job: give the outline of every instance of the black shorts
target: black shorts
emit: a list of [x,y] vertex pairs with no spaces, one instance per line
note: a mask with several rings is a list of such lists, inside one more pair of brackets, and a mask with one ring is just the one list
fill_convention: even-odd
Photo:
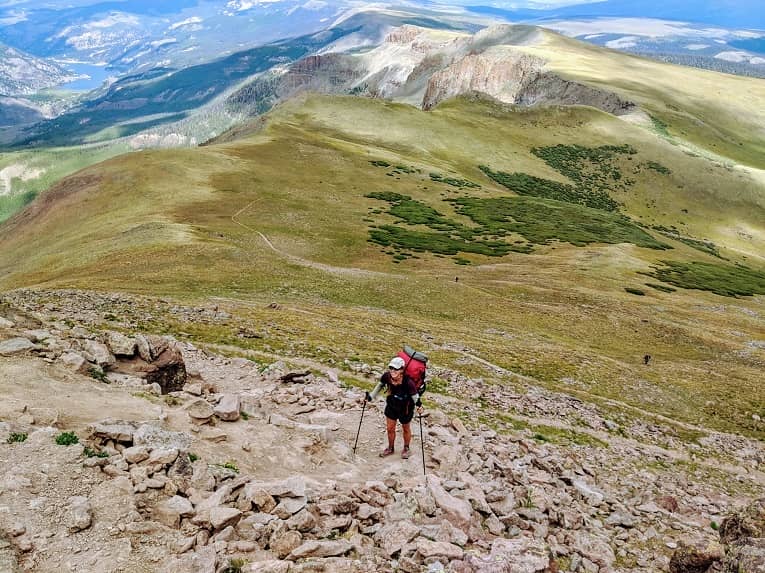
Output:
[[408,397],[403,399],[399,399],[391,395],[386,398],[386,405],[384,413],[387,418],[397,420],[404,424],[410,423],[413,417],[415,408],[412,399]]

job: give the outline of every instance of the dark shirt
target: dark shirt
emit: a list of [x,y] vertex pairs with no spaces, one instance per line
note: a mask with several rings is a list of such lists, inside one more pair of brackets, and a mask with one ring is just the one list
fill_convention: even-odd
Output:
[[414,382],[409,376],[405,375],[403,377],[402,383],[398,385],[391,384],[391,376],[389,371],[386,371],[381,377],[380,382],[387,387],[387,392],[389,396],[393,396],[398,399],[408,399],[418,395],[417,387]]

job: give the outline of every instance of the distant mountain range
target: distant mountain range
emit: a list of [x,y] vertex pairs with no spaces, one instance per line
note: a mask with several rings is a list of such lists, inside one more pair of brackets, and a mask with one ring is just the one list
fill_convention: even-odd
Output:
[[289,36],[296,36],[325,27],[346,4],[342,3],[283,1],[266,3],[235,0],[227,1],[164,0],[160,2],[142,0],[127,2],[50,2],[41,7],[37,3],[23,2],[4,8],[0,14],[0,40],[37,56],[71,62],[94,64],[107,64],[122,73],[158,65],[182,66],[206,61],[222,55]]
[[[66,84],[78,76],[81,81],[64,87],[84,91],[100,87],[104,82],[159,67],[176,69],[202,64],[284,38],[304,36],[327,28],[340,19],[372,5],[379,9],[385,4],[350,1],[298,0],[226,0],[104,1],[92,0],[36,2],[29,0],[17,0],[0,4],[0,41],[57,69],[42,80],[19,75],[7,90],[0,79],[0,93],[14,95],[32,93],[43,87]],[[720,62],[701,60],[712,57],[731,64],[723,71],[759,75],[760,66],[765,74],[764,33],[744,32],[739,29],[765,28],[765,17],[753,1],[692,2],[677,0],[643,3],[621,0],[582,3],[550,9],[510,8],[507,2],[484,3],[456,0],[444,2],[416,1],[388,3],[392,9],[403,3],[406,10],[431,18],[486,26],[496,19],[545,25],[572,36],[618,49],[649,53],[694,56],[685,62],[713,68]],[[672,20],[670,25],[659,23],[657,19]],[[703,23],[701,27],[678,22]]]
[[56,63],[40,58],[11,47],[0,45],[0,96],[30,95],[40,90],[61,84],[76,78],[74,74]]
[[[75,75],[66,68],[95,76],[91,93],[45,114],[31,101],[0,102],[3,126],[15,126],[0,135],[2,142],[21,146],[68,145],[119,138],[185,122],[187,127],[167,132],[183,141],[204,141],[233,123],[239,110],[263,112],[297,88],[336,93],[352,90],[386,96],[397,81],[418,95],[414,104],[423,105],[423,94],[415,79],[374,77],[359,86],[350,81],[356,74],[367,75],[366,61],[358,71],[359,59],[328,60],[326,53],[347,54],[377,48],[391,29],[407,24],[476,32],[498,18],[535,20],[566,35],[617,50],[637,52],[667,61],[744,75],[765,76],[765,41],[758,33],[650,19],[602,17],[596,15],[638,14],[636,7],[616,0],[544,10],[509,10],[478,5],[448,8],[442,4],[418,2],[404,10],[369,10],[365,4],[313,2],[303,3],[293,0],[267,2],[174,0],[157,6],[149,2],[80,2],[60,8],[21,2],[4,9],[0,37],[37,55],[25,54],[13,47],[0,70],[0,95],[30,94],[42,88],[73,81]],[[677,2],[670,2],[656,13],[678,16],[691,14]],[[284,68],[312,54],[324,59],[298,65],[282,76]],[[431,71],[449,63],[451,55],[442,53],[443,63],[422,62]],[[216,111],[207,110],[203,123],[191,117],[218,101]],[[701,19],[714,17],[712,9],[695,11]],[[276,69],[276,76],[254,77]],[[308,76],[299,70],[306,65],[311,69]]]
[[518,2],[492,2],[493,6],[483,5],[471,5],[466,7],[469,11],[479,14],[506,17],[519,20],[576,19],[613,17],[626,18],[650,18],[704,24],[710,24],[721,27],[765,30],[765,13],[761,0],[653,0],[638,2],[631,0],[607,0],[603,1],[568,3],[572,5],[546,9],[515,9],[502,6],[518,5]]
[[[385,97],[397,80],[418,95],[414,103],[422,106],[423,96],[415,78],[373,79],[362,85],[352,85],[351,79],[360,60],[328,61],[326,53],[347,54],[377,48],[391,29],[407,24],[475,32],[501,20],[535,22],[569,36],[609,48],[643,54],[660,60],[742,75],[765,77],[765,32],[721,27],[720,22],[735,26],[744,21],[744,1],[721,13],[720,4],[679,2],[636,4],[619,0],[580,4],[552,9],[511,9],[455,0],[446,4],[413,0],[404,8],[370,8],[370,3],[287,0],[256,2],[245,0],[170,0],[159,4],[145,0],[131,2],[90,0],[39,2],[20,0],[0,6],[0,44],[0,96],[8,97],[0,102],[0,143],[19,147],[73,145],[132,136],[152,130],[151,138],[171,136],[174,142],[199,142],[213,137],[237,121],[237,113],[263,112],[297,88],[337,93],[349,90]],[[311,55],[319,55],[321,70],[312,69],[306,82],[298,66],[282,76],[284,69]],[[64,99],[59,93],[39,94],[42,89],[58,87],[82,94]],[[749,26],[763,24],[756,10],[750,10]],[[432,62],[422,62],[430,71],[439,67]],[[164,126],[174,126],[161,134],[156,131]],[[677,20],[646,19],[646,15]],[[275,76],[255,77],[274,70]]]

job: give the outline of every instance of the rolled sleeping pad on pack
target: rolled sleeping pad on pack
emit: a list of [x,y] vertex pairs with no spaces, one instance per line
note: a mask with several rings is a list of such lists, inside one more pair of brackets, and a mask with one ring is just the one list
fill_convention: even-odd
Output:
[[405,344],[403,351],[407,356],[424,363],[427,364],[428,360],[428,356],[421,352],[416,351],[411,347]]

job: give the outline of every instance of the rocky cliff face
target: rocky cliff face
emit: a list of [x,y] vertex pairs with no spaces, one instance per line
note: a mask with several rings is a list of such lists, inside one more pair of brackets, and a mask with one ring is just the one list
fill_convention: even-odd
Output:
[[469,92],[480,92],[491,96],[505,103],[516,103],[525,87],[538,77],[544,62],[538,58],[506,49],[475,55],[469,55],[431,76],[422,103],[423,109],[430,109],[445,99]]
[[392,30],[376,48],[360,53],[331,53],[307,57],[271,76],[260,78],[231,97],[229,103],[240,109],[244,107],[255,113],[262,113],[278,101],[301,91],[366,95],[410,103],[428,111],[444,100],[467,93],[482,93],[504,103],[523,105],[588,105],[616,115],[630,111],[635,105],[622,100],[615,94],[567,80],[545,71],[545,61],[523,51],[522,46],[537,43],[543,38],[543,33],[534,27],[501,25],[487,28],[474,35],[434,30],[407,25]]

